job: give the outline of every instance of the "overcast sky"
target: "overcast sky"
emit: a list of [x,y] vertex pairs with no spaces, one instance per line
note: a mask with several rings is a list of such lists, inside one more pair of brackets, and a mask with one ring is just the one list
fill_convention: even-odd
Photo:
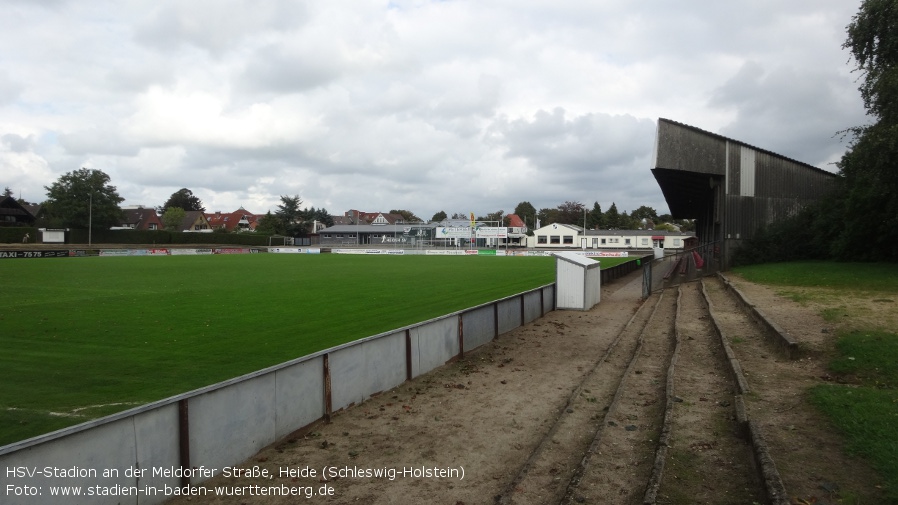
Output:
[[512,211],[520,201],[529,201],[538,209],[573,201],[630,211],[642,205],[669,212],[650,167],[657,118],[672,119],[833,171],[847,144],[836,132],[866,122],[853,63],[841,46],[861,0],[643,1],[597,0],[368,1],[358,0],[120,0],[116,1],[0,0],[0,185],[29,201],[44,201],[47,187],[63,174],[84,167],[104,170],[128,205],[158,206],[182,186],[194,191],[209,211],[274,211],[281,195],[300,195],[304,207],[326,208],[328,212],[410,210],[426,221],[435,213]]

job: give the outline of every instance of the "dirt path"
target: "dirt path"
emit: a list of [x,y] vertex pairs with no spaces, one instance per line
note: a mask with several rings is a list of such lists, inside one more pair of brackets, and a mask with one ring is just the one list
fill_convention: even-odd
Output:
[[[666,289],[655,320],[639,322],[659,295],[642,304],[639,272],[602,288],[602,302],[590,311],[557,311],[507,334],[454,362],[334,415],[331,424],[318,424],[295,434],[260,452],[240,467],[270,472],[270,476],[215,477],[196,490],[208,495],[174,499],[173,504],[295,504],[298,496],[258,496],[263,490],[290,490],[309,502],[394,504],[417,503],[470,504],[641,503],[654,458],[666,399],[664,392],[674,340],[673,315],[677,290]],[[764,496],[750,472],[746,445],[737,438],[732,403],[734,387],[726,372],[699,297],[699,283],[684,286],[679,357],[673,372],[676,398],[670,443],[658,503],[764,503]],[[836,484],[874,504],[877,492],[855,493],[855,487],[875,487],[875,476],[862,464],[843,455],[840,441],[803,401],[803,392],[820,372],[819,359],[794,362],[779,358],[759,338],[751,337],[754,322],[740,318],[734,304],[719,284],[711,284],[711,291],[737,351],[752,387],[758,390],[745,402],[766,431],[790,496],[836,503],[828,485]],[[791,325],[816,324],[807,308],[792,306],[788,312]],[[758,306],[784,304],[774,292],[754,292]],[[827,347],[826,340],[815,334],[814,346]],[[215,485],[223,491],[237,495],[215,495]],[[639,324],[647,324],[643,339]]]

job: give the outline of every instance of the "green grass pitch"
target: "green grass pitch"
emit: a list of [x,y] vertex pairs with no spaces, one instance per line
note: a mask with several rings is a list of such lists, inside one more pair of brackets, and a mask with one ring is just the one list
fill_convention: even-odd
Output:
[[343,343],[425,320],[554,282],[554,259],[547,257],[496,258],[492,257],[374,256],[263,254],[241,255],[7,260],[0,262],[0,328],[0,446],[9,443],[208,385]]

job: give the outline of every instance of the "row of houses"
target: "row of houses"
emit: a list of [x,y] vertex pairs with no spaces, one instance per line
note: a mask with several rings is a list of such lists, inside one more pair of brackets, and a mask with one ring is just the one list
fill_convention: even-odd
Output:
[[[211,232],[216,229],[224,229],[231,232],[255,231],[259,216],[252,213],[241,207],[236,211],[228,213],[219,212],[209,213],[201,211],[186,211],[183,219],[179,226],[177,231],[188,232]],[[123,208],[124,221],[117,229],[154,230],[160,230],[164,228],[161,218],[154,208],[137,207]]]
[[[541,249],[650,249],[655,248],[678,249],[689,247],[696,242],[693,234],[651,230],[590,230],[574,225],[553,223],[535,230],[530,234],[525,222],[515,214],[509,214],[504,222],[487,222],[462,219],[449,219],[436,223],[407,222],[403,215],[394,213],[364,212],[352,209],[339,216],[332,216],[334,224],[328,227],[321,223],[314,223],[310,243],[334,247],[357,246],[432,247],[492,247],[496,248],[521,247]],[[254,232],[261,216],[242,208],[230,213],[219,212],[187,211],[177,231],[206,234],[220,228],[232,232]],[[164,226],[155,209],[138,206],[123,209],[124,221],[114,229],[161,230]],[[10,196],[0,199],[0,222],[7,224],[22,224],[33,225],[40,211],[39,207],[23,206]]]
[[[178,231],[187,232],[209,232],[220,228],[231,232],[254,231],[260,216],[254,214],[241,207],[236,211],[228,213],[219,212],[209,213],[201,211],[187,211],[184,218],[178,227]],[[22,204],[10,196],[2,196],[0,200],[0,226],[34,226],[43,210],[41,205]],[[164,226],[162,221],[155,209],[140,206],[122,208],[123,221],[113,229],[162,230]]]

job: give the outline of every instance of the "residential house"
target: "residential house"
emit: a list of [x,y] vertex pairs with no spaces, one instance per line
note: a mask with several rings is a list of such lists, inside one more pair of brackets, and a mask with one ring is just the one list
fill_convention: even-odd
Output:
[[397,214],[377,212],[364,212],[353,209],[351,209],[342,216],[334,216],[334,225],[341,224],[368,224],[376,226],[395,225],[407,224],[406,220],[401,214]]
[[151,208],[146,208],[141,206],[130,208],[126,208],[122,209],[124,219],[120,226],[121,228],[125,228],[137,230],[162,230],[164,227],[162,222],[155,209]]
[[201,233],[211,233],[213,230],[212,226],[206,216],[202,211],[186,211],[184,219],[178,229],[179,231]]
[[508,214],[506,217],[507,226],[508,228],[506,241],[509,246],[526,246],[527,233],[528,229],[525,222],[517,214]]
[[230,213],[223,213],[219,211],[205,214],[207,220],[212,229],[224,229],[230,232],[250,232],[255,231],[258,221],[261,217],[254,214],[241,207],[237,210]]
[[33,226],[35,222],[36,218],[21,204],[17,200],[11,196],[0,197],[0,226]]

